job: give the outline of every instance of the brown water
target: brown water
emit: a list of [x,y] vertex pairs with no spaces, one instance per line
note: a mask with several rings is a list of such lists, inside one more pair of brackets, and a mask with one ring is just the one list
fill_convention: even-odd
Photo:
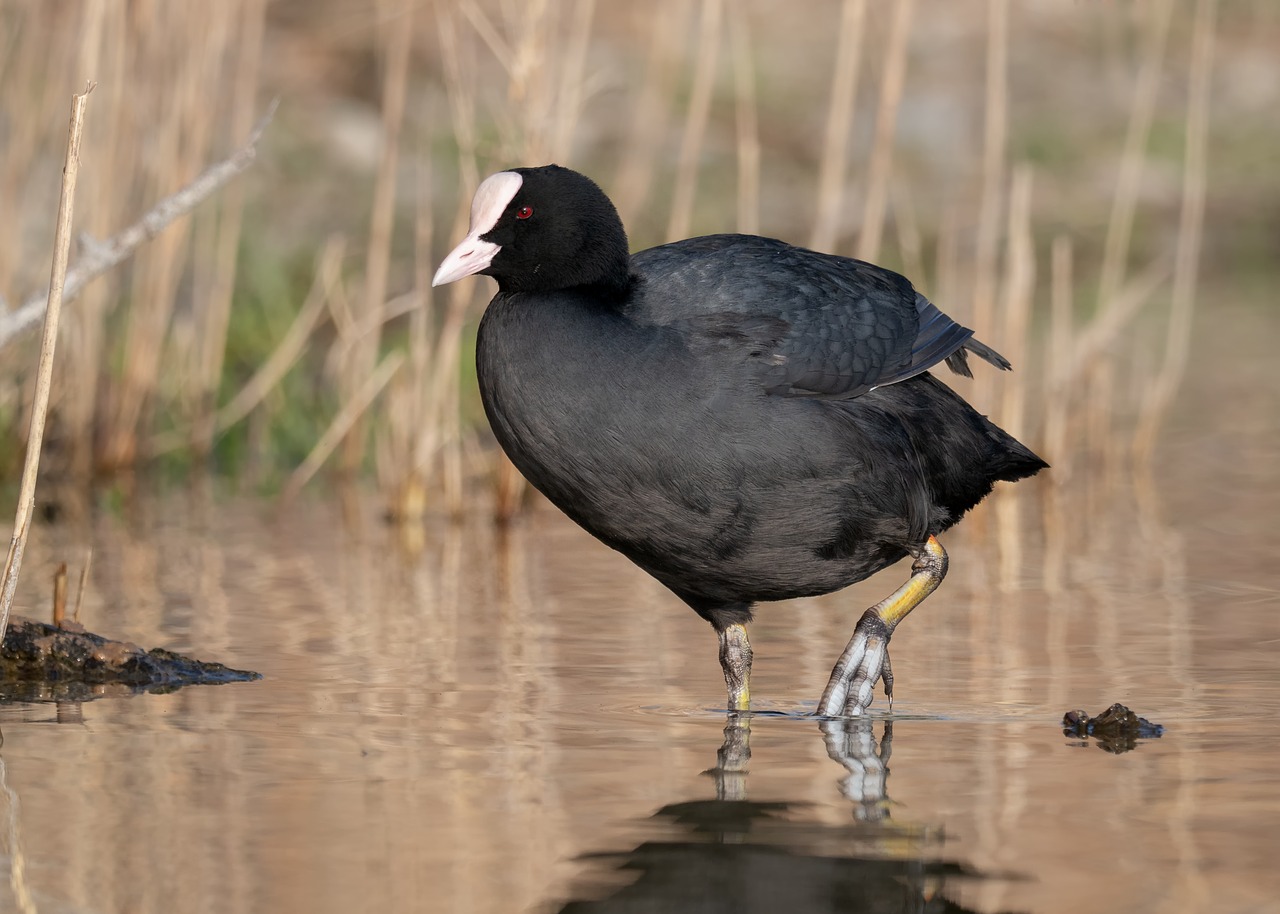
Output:
[[[354,528],[334,506],[303,506],[276,520],[265,505],[184,495],[37,532],[24,571],[30,583],[94,545],[94,576],[84,619],[94,630],[263,672],[264,681],[61,705],[35,703],[1,707],[0,912],[487,912],[558,910],[570,899],[595,901],[572,911],[993,911],[1280,912],[1280,580],[1273,547],[1280,533],[1280,383],[1265,366],[1245,380],[1190,385],[1168,434],[1153,488],[1135,490],[1130,480],[1073,494],[1063,534],[1041,536],[1043,482],[1021,486],[1018,529],[991,504],[947,538],[952,575],[894,637],[897,694],[888,736],[882,697],[870,724],[825,732],[808,714],[860,610],[900,582],[905,565],[836,596],[762,608],[754,628],[756,716],[728,728],[713,634],[656,584],[544,507],[503,539],[478,515],[460,526],[433,524],[420,551],[406,549],[366,503]],[[1063,736],[1057,722],[1069,707],[1096,711],[1119,700],[1168,730],[1120,756]],[[1063,586],[1044,588],[1059,568]]]

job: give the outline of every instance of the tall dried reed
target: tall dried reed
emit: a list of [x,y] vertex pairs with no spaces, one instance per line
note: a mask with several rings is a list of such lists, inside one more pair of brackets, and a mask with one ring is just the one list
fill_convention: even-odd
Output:
[[[246,192],[244,184],[236,182],[227,189],[219,209],[205,301],[198,309],[199,343],[193,387],[195,402],[193,409],[192,448],[199,455],[207,454],[212,446],[217,420],[217,396],[222,379],[226,346],[236,280]],[[242,0],[241,14],[234,50],[234,86],[228,121],[233,136],[239,137],[247,133],[257,115],[257,103],[266,15],[266,0]]]
[[675,186],[666,235],[669,241],[688,236],[694,203],[694,191],[698,181],[700,160],[711,103],[719,49],[722,14],[722,0],[702,0],[694,67],[693,82],[676,165]]
[[[402,130],[407,102],[410,58],[413,32],[413,4],[399,0],[386,0],[377,6],[382,20],[384,69],[381,100],[382,126],[382,151],[374,186],[360,306],[361,319],[374,329],[354,338],[341,363],[340,382],[344,400],[348,401],[362,390],[377,361],[388,288]],[[366,451],[367,426],[360,415],[356,415],[345,437],[342,455],[342,472],[352,476],[360,466]]]
[[909,40],[915,4],[913,0],[900,0],[894,7],[881,78],[879,100],[873,140],[868,164],[862,222],[856,252],[858,259],[873,261],[879,256],[890,187],[896,122],[904,88]]
[[1203,234],[1207,173],[1207,150],[1209,130],[1210,86],[1212,79],[1217,0],[1197,0],[1190,50],[1187,110],[1184,123],[1185,143],[1182,183],[1182,202],[1178,228],[1170,311],[1161,367],[1147,393],[1133,441],[1133,451],[1144,471],[1148,471],[1160,428],[1185,371],[1190,351],[1192,322]]
[[831,81],[824,142],[817,183],[815,214],[808,246],[818,250],[829,251],[834,249],[841,228],[840,219],[844,208],[846,172],[848,167],[848,146],[855,108],[863,36],[867,5],[866,0],[843,0],[836,59]]
[[73,214],[87,99],[94,86],[90,82],[84,92],[74,97],[56,223],[50,283],[38,364],[29,435],[10,547],[0,580],[0,642],[7,627],[33,514],[41,444],[44,435],[71,239]]

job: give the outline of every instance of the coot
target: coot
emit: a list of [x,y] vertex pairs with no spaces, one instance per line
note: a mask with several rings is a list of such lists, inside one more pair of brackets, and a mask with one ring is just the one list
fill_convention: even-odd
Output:
[[751,651],[746,631],[755,603],[831,593],[911,555],[915,559],[908,582],[862,615],[820,698],[818,714],[861,715],[880,680],[891,702],[893,682],[887,647],[895,626],[943,580],[948,556],[935,538],[990,492],[996,480],[1019,480],[1048,466],[927,371],[941,362],[968,377],[967,353],[1007,370],[1009,363],[915,291],[907,278],[869,263],[815,252],[763,237],[723,234],[670,243],[632,255],[614,205],[590,178],[552,164],[498,172],[475,191],[468,234],[442,263],[432,282],[437,286],[480,272],[499,284],[479,328],[477,363],[482,401],[499,444],[529,481],[578,524],[662,582],[715,628],[731,711],[748,709]]

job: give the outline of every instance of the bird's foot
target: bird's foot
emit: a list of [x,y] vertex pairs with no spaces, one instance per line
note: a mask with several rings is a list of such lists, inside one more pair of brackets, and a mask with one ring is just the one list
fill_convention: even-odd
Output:
[[890,708],[892,707],[893,677],[888,648],[892,628],[873,608],[867,610],[858,622],[855,632],[835,666],[819,703],[818,714],[827,717],[857,717],[863,714],[872,702],[875,685],[882,680]]
[[819,704],[818,714],[827,717],[860,717],[871,703],[875,684],[882,679],[892,709],[893,677],[888,655],[888,643],[895,628],[912,610],[936,588],[946,574],[948,561],[945,551],[934,536],[930,536],[914,554],[911,577],[905,584],[884,600],[864,612],[851,639],[836,664]]

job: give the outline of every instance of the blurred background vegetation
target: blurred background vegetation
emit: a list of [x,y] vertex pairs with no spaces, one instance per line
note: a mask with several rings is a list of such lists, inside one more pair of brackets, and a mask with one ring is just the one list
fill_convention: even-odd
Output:
[[[76,211],[77,230],[104,240],[240,145],[273,98],[281,102],[251,169],[65,308],[40,485],[47,509],[70,502],[103,480],[178,479],[209,468],[226,487],[292,496],[316,473],[374,481],[393,516],[460,510],[479,499],[507,514],[520,502],[520,485],[491,448],[472,382],[471,342],[491,282],[463,282],[432,295],[433,267],[464,230],[471,191],[490,171],[557,160],[595,177],[619,206],[635,249],[693,234],[744,229],[903,269],[926,294],[1015,361],[1013,377],[982,376],[960,389],[1054,463],[1053,483],[1144,466],[1193,351],[1194,301],[1269,307],[1280,219],[1280,6],[1265,0],[1026,0],[812,0],[788,6],[761,0],[661,0],[641,5],[572,0],[229,0],[206,4],[137,0],[0,0],[0,292],[12,308],[45,289],[70,96],[90,77],[99,83],[90,103]],[[38,332],[0,341],[0,477],[11,487],[21,465]]]

